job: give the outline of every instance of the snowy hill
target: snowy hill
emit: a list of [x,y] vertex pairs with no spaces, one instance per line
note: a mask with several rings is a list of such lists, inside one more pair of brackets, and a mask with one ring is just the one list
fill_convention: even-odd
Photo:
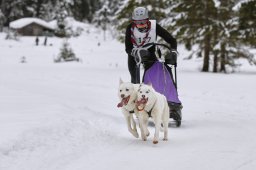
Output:
[[[255,68],[244,65],[238,74],[223,74],[201,73],[197,70],[202,61],[181,60],[188,53],[179,46],[180,57],[178,63],[178,76],[179,96],[184,105],[183,114],[183,120],[181,128],[169,127],[169,142],[162,141],[157,145],[152,144],[153,127],[150,127],[151,136],[147,142],[135,138],[127,131],[125,121],[121,112],[116,106],[118,102],[117,93],[118,82],[120,77],[127,82],[130,78],[127,68],[127,57],[124,51],[124,45],[108,37],[106,42],[102,41],[103,33],[92,27],[87,27],[82,36],[68,40],[77,56],[83,62],[53,63],[54,59],[58,54],[63,40],[58,38],[49,38],[47,46],[43,46],[43,37],[39,46],[35,46],[35,37],[21,37],[19,41],[4,40],[5,34],[0,34],[0,137],[0,170],[101,170],[105,169],[114,170],[120,169],[125,170],[131,169],[138,170],[145,169],[149,170],[164,169],[186,170],[191,169],[205,169],[210,170],[229,169],[250,170],[256,168],[255,106],[254,99],[256,95],[255,87],[256,83],[255,77],[256,73]],[[19,63],[24,55],[27,63]]]

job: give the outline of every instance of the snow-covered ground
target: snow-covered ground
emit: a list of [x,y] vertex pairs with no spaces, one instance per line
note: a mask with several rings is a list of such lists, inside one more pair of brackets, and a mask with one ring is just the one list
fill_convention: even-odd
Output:
[[[4,40],[4,34],[0,34],[0,170],[132,170],[150,170],[163,169],[186,170],[190,169],[219,170],[251,170],[256,168],[256,137],[255,132],[256,124],[255,107],[256,85],[256,68],[244,65],[239,73],[233,74],[224,74],[202,73],[198,71],[201,61],[182,60],[186,53],[180,45],[180,57],[178,63],[178,76],[179,96],[184,105],[183,114],[183,121],[180,128],[169,126],[169,142],[160,141],[156,146],[152,142],[152,136],[154,128],[150,127],[151,136],[147,142],[135,138],[127,131],[125,121],[121,112],[116,106],[118,102],[117,93],[119,77],[126,81],[130,80],[127,68],[127,57],[124,51],[124,45],[109,38],[106,42],[101,41],[103,37],[102,33],[89,27],[82,36],[68,40],[77,56],[81,58],[83,62],[53,63],[54,58],[58,55],[63,40],[56,38],[48,38],[48,46],[35,46],[35,37],[21,37],[20,41]],[[26,59],[27,63],[19,63],[23,55]],[[40,44],[44,43],[41,37]]]

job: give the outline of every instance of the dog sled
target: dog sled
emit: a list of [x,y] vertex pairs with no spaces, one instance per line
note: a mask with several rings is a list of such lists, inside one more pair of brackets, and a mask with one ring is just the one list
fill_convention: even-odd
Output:
[[[136,57],[135,58],[137,64],[136,69],[136,82],[139,83],[141,82],[140,73],[140,68],[141,64],[145,64],[145,63],[149,62],[151,66],[145,71],[142,80],[143,83],[147,84],[151,84],[156,91],[162,94],[166,97],[170,111],[170,118],[173,119],[177,127],[180,127],[182,118],[182,111],[181,113],[182,106],[181,102],[178,97],[177,88],[177,75],[176,71],[177,63],[177,56],[172,56],[170,52],[171,51],[170,47],[164,44],[156,43],[150,43],[145,45],[139,49]],[[152,60],[149,53],[147,49],[152,46],[156,46],[157,48],[158,57],[157,60]],[[168,52],[163,56],[160,48],[165,48]]]

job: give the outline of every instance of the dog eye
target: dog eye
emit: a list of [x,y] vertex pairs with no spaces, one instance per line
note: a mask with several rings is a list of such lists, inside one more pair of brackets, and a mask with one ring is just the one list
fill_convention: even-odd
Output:
[[122,92],[122,90],[119,91]]
[[126,91],[129,91],[129,89],[126,89]]
[[139,92],[142,93],[142,91]]
[[146,93],[149,93],[149,91],[146,91]]

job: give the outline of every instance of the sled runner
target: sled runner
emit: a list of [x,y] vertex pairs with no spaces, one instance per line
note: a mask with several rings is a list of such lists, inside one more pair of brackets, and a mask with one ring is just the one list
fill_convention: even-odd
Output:
[[[136,70],[136,77],[137,83],[140,83],[140,65],[143,64],[147,63],[151,63],[153,64],[149,68],[145,70],[142,80],[143,83],[147,84],[151,84],[156,91],[164,95],[167,99],[170,110],[170,118],[174,119],[178,128],[181,125],[182,115],[181,111],[182,107],[181,101],[179,100],[177,90],[177,76],[176,72],[177,62],[177,57],[173,56],[171,56],[170,50],[171,50],[168,46],[164,44],[154,43],[149,43],[142,47],[144,48],[139,49],[138,54],[135,59],[137,64]],[[159,56],[157,60],[152,60],[152,57],[149,57],[150,53],[146,50],[153,45],[166,48],[168,49],[168,53],[163,58],[159,47],[158,50],[158,56]]]

